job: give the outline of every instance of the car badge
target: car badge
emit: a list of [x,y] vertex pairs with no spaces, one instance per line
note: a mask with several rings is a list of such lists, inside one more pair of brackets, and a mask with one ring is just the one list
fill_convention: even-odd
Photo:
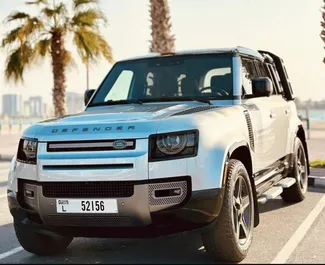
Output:
[[127,142],[123,140],[117,140],[113,142],[113,147],[116,149],[123,149],[127,147]]

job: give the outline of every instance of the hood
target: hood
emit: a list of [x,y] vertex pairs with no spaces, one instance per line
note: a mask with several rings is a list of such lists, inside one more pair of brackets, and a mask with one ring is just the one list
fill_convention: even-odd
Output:
[[30,127],[24,132],[24,136],[29,137],[36,138],[40,141],[63,141],[70,140],[107,139],[111,138],[118,139],[146,138],[150,135],[156,133],[161,120],[170,117],[175,114],[189,110],[198,107],[210,107],[205,104],[198,102],[187,102],[185,103],[148,103],[141,105],[135,104],[106,106],[89,108],[81,113],[65,116],[55,119],[48,120],[40,122]]

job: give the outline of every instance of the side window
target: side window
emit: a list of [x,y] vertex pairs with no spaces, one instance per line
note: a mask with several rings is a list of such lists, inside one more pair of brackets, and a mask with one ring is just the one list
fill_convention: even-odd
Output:
[[269,77],[271,80],[271,78],[266,68],[265,64],[262,64],[264,63],[258,60],[256,60],[255,63],[259,73],[259,77]]
[[125,70],[121,72],[121,73],[110,90],[105,99],[105,101],[110,100],[124,100],[128,98],[128,95],[131,89],[133,78],[133,72],[128,70]]
[[272,69],[274,73],[275,78],[277,83],[279,94],[280,94],[284,95],[284,91],[282,85],[280,77],[275,66],[273,65],[272,64]]
[[252,82],[250,78],[249,79],[249,74],[244,66],[242,69],[242,78],[243,86],[242,91],[243,89],[242,94],[245,95],[251,95],[253,94],[252,87]]
[[261,77],[266,77],[270,78],[273,84],[274,89],[273,94],[278,94],[277,86],[275,85],[275,81],[274,77],[272,77],[270,70],[269,71],[267,67],[263,62],[256,60],[255,63],[256,67],[258,70],[258,76]]
[[258,75],[258,74],[255,67],[253,60],[248,59],[244,59],[243,57],[242,62],[243,66],[246,70],[249,75],[248,78],[251,80],[259,76]]
[[243,81],[242,92],[243,98],[248,97],[246,96],[253,97],[254,97],[252,87],[252,79],[258,77],[258,74],[253,60],[242,58],[242,83]]
[[267,68],[273,82],[274,88],[277,92],[277,94],[282,94],[282,96],[284,92],[281,84],[279,76],[274,66],[273,65],[268,63],[267,66]]

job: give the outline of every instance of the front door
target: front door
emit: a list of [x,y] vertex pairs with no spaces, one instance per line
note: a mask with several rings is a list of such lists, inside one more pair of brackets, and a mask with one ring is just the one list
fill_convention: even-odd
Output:
[[255,171],[265,170],[275,162],[276,153],[274,150],[276,143],[276,122],[277,124],[276,116],[272,115],[272,109],[274,112],[274,105],[270,97],[260,97],[248,99],[243,102],[243,106],[246,108],[248,113],[250,117],[254,138],[254,146],[253,150],[254,154],[254,159]]

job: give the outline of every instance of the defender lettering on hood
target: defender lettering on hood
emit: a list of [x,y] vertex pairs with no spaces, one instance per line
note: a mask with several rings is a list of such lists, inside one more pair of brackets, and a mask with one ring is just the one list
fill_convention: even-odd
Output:
[[57,128],[52,129],[52,133],[70,133],[89,132],[99,132],[103,131],[107,132],[112,131],[133,131],[137,128],[134,126],[118,126],[116,127],[106,126],[104,127],[93,127],[75,128],[69,128],[55,129]]

